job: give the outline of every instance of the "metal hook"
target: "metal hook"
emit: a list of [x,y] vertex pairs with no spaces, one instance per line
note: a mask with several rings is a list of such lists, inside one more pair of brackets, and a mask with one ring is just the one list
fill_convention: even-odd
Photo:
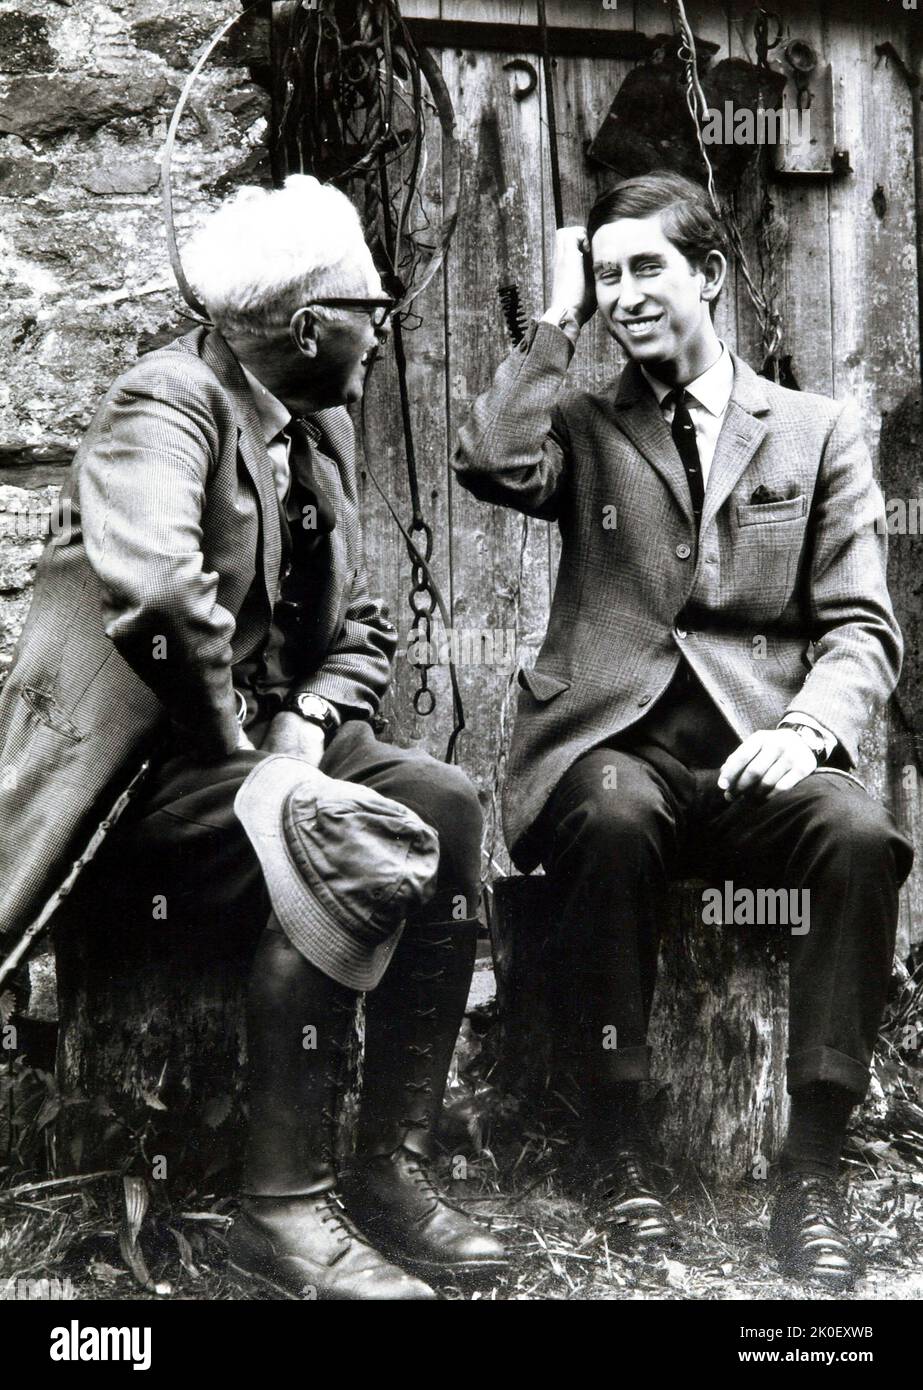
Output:
[[[758,65],[765,68],[768,64],[768,54],[779,45],[782,39],[783,27],[783,21],[777,13],[765,9],[761,7],[758,11],[754,23],[754,34],[756,45]],[[775,21],[775,36],[771,43],[769,39],[769,20]]]
[[529,61],[522,59],[512,59],[503,65],[503,71],[524,72],[528,78],[525,86],[515,86],[513,92],[514,98],[517,102],[525,99],[536,90],[538,83],[538,74],[536,69]]

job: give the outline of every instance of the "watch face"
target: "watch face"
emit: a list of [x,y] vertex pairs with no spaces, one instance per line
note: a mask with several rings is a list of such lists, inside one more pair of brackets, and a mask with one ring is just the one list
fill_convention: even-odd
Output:
[[299,711],[304,718],[319,724],[325,729],[332,725],[333,721],[325,701],[316,695],[308,694],[302,694],[297,697],[296,703]]

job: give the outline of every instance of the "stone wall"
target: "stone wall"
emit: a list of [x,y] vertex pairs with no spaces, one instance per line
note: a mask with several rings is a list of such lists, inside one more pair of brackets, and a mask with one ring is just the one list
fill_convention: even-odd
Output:
[[[169,120],[187,75],[211,34],[242,7],[239,0],[0,0],[0,681],[5,673],[28,603],[28,593],[57,488],[95,406],[115,375],[140,354],[190,327],[170,270],[160,200],[160,159]],[[269,36],[268,17],[246,16],[212,55],[193,91],[178,132],[174,158],[175,209],[179,240],[236,184],[269,181],[266,145],[269,103],[265,90]]]

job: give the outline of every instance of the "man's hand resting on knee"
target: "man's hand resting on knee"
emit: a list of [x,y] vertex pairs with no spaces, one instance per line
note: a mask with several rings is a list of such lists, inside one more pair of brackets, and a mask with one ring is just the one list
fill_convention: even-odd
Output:
[[816,769],[817,759],[803,738],[795,730],[780,728],[757,731],[744,740],[726,760],[719,772],[718,783],[728,801],[744,796],[765,799],[791,789]]
[[314,767],[319,766],[325,750],[325,734],[321,727],[304,719],[298,714],[290,712],[281,712],[273,718],[262,746],[264,752],[285,754],[301,757],[311,762]]

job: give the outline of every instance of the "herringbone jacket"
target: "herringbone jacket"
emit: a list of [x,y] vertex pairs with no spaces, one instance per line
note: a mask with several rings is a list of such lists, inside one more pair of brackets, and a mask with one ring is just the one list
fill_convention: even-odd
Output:
[[[141,359],[112,385],[81,444],[62,496],[62,525],[47,545],[39,565],[32,604],[0,702],[0,930],[25,926],[62,877],[158,730],[171,723],[202,756],[232,751],[238,739],[231,666],[258,648],[267,634],[280,583],[281,523],[272,470],[248,386],[236,359],[219,333],[199,330]],[[296,688],[313,690],[360,716],[374,713],[388,681],[396,631],[366,591],[357,508],[353,429],[346,410],[337,408],[316,413],[325,440],[313,464],[336,513],[337,526],[323,542],[329,550]]]
[[698,548],[685,471],[652,392],[633,363],[608,390],[566,396],[564,380],[574,348],[557,326],[540,322],[502,365],[460,431],[455,461],[458,480],[478,498],[558,523],[563,547],[547,632],[533,668],[519,671],[521,689],[503,799],[505,833],[514,860],[527,871],[538,861],[529,833],[560,777],[582,753],[638,721],[666,688],[684,655],[741,740],[760,728],[773,728],[788,709],[811,715],[837,736],[848,764],[856,763],[861,728],[897,685],[903,645],[887,591],[884,507],[853,405],[770,384],[734,355],[735,384],[708,477]]

